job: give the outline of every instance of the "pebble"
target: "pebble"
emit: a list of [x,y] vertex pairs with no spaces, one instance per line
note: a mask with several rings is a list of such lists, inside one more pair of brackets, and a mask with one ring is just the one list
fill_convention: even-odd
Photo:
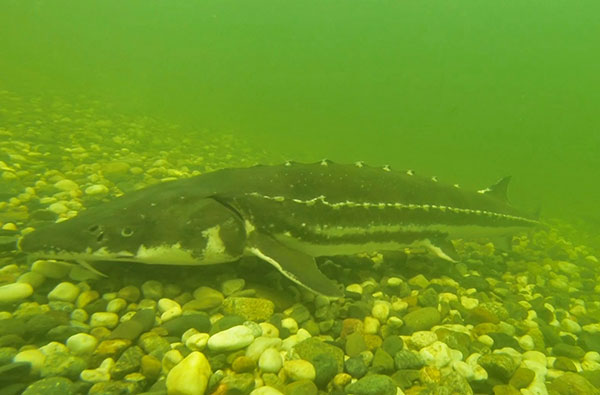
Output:
[[162,298],[158,300],[158,302],[157,306],[160,312],[163,313],[171,309],[175,308],[179,308],[179,310],[181,310],[181,306],[175,301],[171,299],[166,298]]
[[462,296],[460,300],[461,300],[461,304],[464,308],[468,310],[472,310],[473,309],[479,305],[479,300],[475,298],[471,298],[466,296]]
[[382,323],[385,323],[389,316],[390,312],[390,303],[385,301],[375,301],[371,311],[372,316],[378,320]]
[[257,388],[250,392],[250,395],[283,395],[283,393],[276,389],[270,386],[264,386]]
[[46,279],[46,278],[43,274],[35,272],[30,271],[30,272],[23,273],[22,275],[18,277],[17,282],[20,283],[27,283],[29,284],[35,289],[42,285]]
[[243,316],[246,320],[255,321],[264,321],[269,319],[273,314],[275,306],[273,302],[267,299],[261,298],[237,297],[229,297],[222,302],[223,306],[223,312],[227,314],[233,314]]
[[31,285],[27,283],[24,282],[20,283],[13,283],[0,286],[0,304],[5,304],[14,303],[23,300],[27,298],[33,294],[33,289]]
[[204,394],[208,384],[208,380],[212,372],[211,367],[205,356],[201,352],[193,351],[185,358],[169,371],[166,381],[166,387],[169,395],[200,395]]
[[282,328],[284,328],[288,329],[291,334],[294,334],[298,332],[298,323],[294,319],[290,317],[287,317],[281,320],[281,324]]
[[242,278],[234,278],[236,279],[231,279],[224,281],[221,285],[221,291],[225,296],[229,296],[235,293],[236,292],[241,291],[245,286],[245,280]]
[[88,290],[81,292],[78,297],[76,302],[76,306],[83,309],[84,308],[91,303],[99,299],[100,296],[98,292],[94,290]]
[[98,344],[98,341],[95,337],[85,333],[79,333],[71,336],[67,339],[66,344],[68,348],[73,354],[78,355],[83,355],[88,354],[93,352]]
[[450,348],[444,343],[439,341],[432,342],[432,344],[422,348],[419,352],[419,354],[425,363],[430,366],[433,366],[439,369],[443,368],[451,362],[453,358],[452,357]]
[[290,379],[294,381],[301,380],[311,380],[311,381],[315,379],[316,373],[314,366],[310,362],[301,359],[297,360],[284,361],[283,365],[283,369],[286,374]]
[[144,298],[155,300],[158,300],[163,297],[163,284],[158,281],[154,280],[150,280],[143,283],[141,287],[142,295],[143,293]]
[[529,386],[535,377],[535,372],[530,369],[526,368],[518,368],[514,373],[509,382],[509,384],[518,389],[525,388]]
[[404,325],[403,331],[406,333],[412,333],[416,331],[424,330],[428,330],[439,323],[441,318],[440,314],[437,308],[431,307],[425,307],[410,312],[406,314],[403,318],[405,326]]
[[432,344],[438,340],[436,333],[429,331],[418,331],[413,333],[410,337],[409,342],[415,349],[419,350],[424,347],[428,346]]
[[253,331],[245,325],[237,325],[235,326],[220,332],[218,332],[211,336],[208,341],[208,348],[214,351],[234,351],[245,347],[252,343],[254,339]]
[[73,395],[77,393],[71,380],[63,377],[48,377],[37,381],[29,385],[21,395]]
[[85,189],[85,194],[88,195],[92,196],[103,195],[107,194],[109,192],[109,188],[104,185],[100,184],[96,184],[90,186]]
[[94,328],[97,327],[105,327],[111,329],[116,327],[119,323],[119,317],[116,313],[108,312],[96,312],[91,315],[90,320],[90,327]]
[[107,312],[116,313],[118,313],[123,310],[127,306],[127,302],[125,299],[118,297],[108,302],[106,309]]
[[77,190],[79,189],[79,185],[75,182],[71,180],[67,179],[63,179],[58,181],[54,184],[54,187],[60,190],[65,191],[70,191]]
[[245,354],[246,356],[251,358],[256,361],[265,350],[269,348],[274,348],[279,349],[283,341],[279,338],[270,337],[262,336],[258,336],[253,341],[248,347]]
[[140,297],[141,293],[138,287],[131,285],[122,288],[118,291],[117,296],[118,297],[123,299],[130,303],[134,303],[138,301]]
[[48,278],[56,279],[60,279],[66,277],[70,271],[70,267],[64,264],[51,260],[37,260],[32,264],[31,271],[41,274]]
[[61,282],[47,294],[49,300],[54,301],[75,302],[81,291],[76,285],[69,282]]
[[184,310],[186,309],[186,305],[193,306],[195,310],[209,310],[221,306],[224,299],[224,295],[220,292],[212,288],[204,286],[200,286],[202,287],[197,288],[193,293],[194,300],[191,301],[184,305]]
[[345,393],[357,395],[397,395],[397,388],[395,382],[388,376],[377,374],[373,374],[364,377],[355,382],[350,384],[345,387]]
[[280,353],[274,348],[267,348],[260,356],[258,362],[258,366],[263,372],[272,373],[278,373],[281,368],[283,364],[283,360]]
[[39,374],[43,366],[46,356],[41,350],[37,349],[29,349],[17,353],[13,359],[13,362],[27,362],[31,364],[31,371],[33,375]]

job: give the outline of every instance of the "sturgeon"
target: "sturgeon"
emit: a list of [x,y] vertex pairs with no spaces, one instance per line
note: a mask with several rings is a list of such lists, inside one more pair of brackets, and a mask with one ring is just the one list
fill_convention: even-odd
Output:
[[511,206],[506,197],[508,177],[488,188],[478,191],[466,191],[455,185],[446,185],[433,178],[419,176],[410,171],[393,171],[388,167],[372,167],[359,162],[352,164],[338,164],[325,161],[309,164],[287,162],[281,165],[223,169],[193,177],[165,182],[132,192],[81,212],[74,218],[43,227],[21,237],[18,242],[18,249],[37,258],[50,258],[81,263],[87,267],[95,261],[139,262],[148,264],[201,265],[235,261],[246,255],[254,255],[272,265],[290,280],[316,293],[334,298],[342,296],[341,288],[318,269],[314,257],[356,254],[424,247],[443,259],[454,261],[450,239],[509,235],[538,224],[538,220]]

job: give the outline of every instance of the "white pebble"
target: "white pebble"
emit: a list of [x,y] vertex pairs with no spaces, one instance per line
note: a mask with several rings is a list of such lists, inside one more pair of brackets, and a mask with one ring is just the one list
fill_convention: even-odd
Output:
[[83,309],[77,308],[72,311],[70,316],[71,320],[76,321],[83,323],[85,323],[89,318],[89,314]]
[[119,322],[119,317],[117,314],[109,312],[97,312],[91,315],[90,322],[90,327],[105,327],[111,329],[117,326]]
[[62,202],[56,202],[49,205],[48,210],[58,215],[67,213],[70,209]]
[[207,345],[210,335],[207,333],[197,333],[188,337],[185,343],[188,348],[195,351],[201,351],[205,349]]
[[377,334],[379,331],[380,325],[380,321],[374,317],[368,316],[366,318],[365,316],[363,330],[365,334]]
[[163,298],[159,299],[158,304],[157,306],[160,312],[163,313],[175,307],[179,307],[181,310],[181,308],[180,304],[175,301],[171,299],[166,298]]
[[85,189],[85,194],[88,195],[92,196],[97,195],[103,195],[108,193],[109,191],[108,187],[104,185],[100,184],[96,184],[90,186]]
[[247,346],[254,340],[253,333],[251,329],[243,325],[238,325],[226,330],[216,333],[209,338],[208,343],[209,350],[218,351],[229,351],[238,350]]
[[560,324],[561,328],[562,329],[567,332],[574,334],[580,333],[582,329],[580,325],[576,322],[570,319],[566,318],[562,320],[561,320]]
[[595,362],[599,362],[600,364],[600,353],[599,353],[595,351],[588,351],[584,356],[584,360],[594,361]]
[[98,343],[98,341],[95,337],[85,333],[79,333],[69,337],[66,342],[66,345],[71,352],[77,355],[82,355],[92,353],[95,349]]
[[248,347],[245,354],[248,357],[256,361],[265,350],[269,348],[277,348],[277,349],[281,346],[282,342],[281,338],[276,338],[264,336],[261,336],[254,339],[254,340]]
[[166,381],[167,393],[171,395],[199,395],[204,394],[208,384],[208,380],[212,373],[210,365],[203,353],[197,351],[193,351],[185,358],[169,371]]
[[264,372],[269,373],[278,373],[281,368],[283,364],[283,360],[281,355],[279,351],[274,348],[267,348],[260,356],[258,363],[259,368]]
[[106,382],[110,381],[111,377],[109,372],[103,369],[84,369],[80,374],[80,379],[85,382],[89,383],[93,383]]
[[428,331],[418,331],[413,333],[410,337],[409,342],[415,349],[419,350],[423,348],[432,344],[438,340],[437,336],[434,332]]
[[164,322],[168,321],[176,317],[178,317],[182,314],[182,310],[180,306],[175,306],[162,313],[161,316],[161,321]]
[[435,367],[439,369],[446,366],[452,361],[452,356],[449,347],[444,343],[439,341],[435,341],[434,343],[428,346],[421,349],[419,353],[427,365]]
[[263,386],[252,390],[249,395],[283,395],[283,393],[272,387],[268,386]]
[[17,302],[27,298],[33,294],[33,289],[31,285],[27,283],[13,283],[0,286],[0,304],[7,304]]
[[453,370],[469,381],[473,380],[474,374],[474,370],[472,366],[463,361],[454,361],[453,360],[452,365]]
[[42,274],[30,271],[30,272],[23,273],[23,274],[19,276],[16,282],[23,283],[27,283],[29,284],[35,289],[41,285],[43,284],[46,279],[46,277]]
[[279,336],[279,331],[277,327],[267,322],[262,322],[258,324],[261,327],[262,331],[262,336],[278,338]]
[[79,295],[81,291],[76,285],[69,282],[61,282],[48,293],[48,299],[52,301],[58,301],[69,302],[73,303]]
[[482,335],[477,338],[477,339],[479,342],[489,347],[492,347],[494,343],[494,342],[493,338],[488,335]]
[[309,380],[311,381],[315,379],[316,373],[314,366],[310,362],[303,360],[293,360],[284,362],[283,369],[287,376],[294,381],[303,380]]
[[351,284],[346,287],[346,291],[362,295],[363,291],[362,285],[354,283],[356,284]]
[[600,363],[596,361],[588,360],[584,360],[581,364],[581,366],[582,370],[587,371],[595,371],[600,370]]
[[372,316],[380,321],[380,323],[385,323],[388,317],[389,317],[390,309],[390,303],[385,301],[376,301],[373,306],[372,311],[371,309]]

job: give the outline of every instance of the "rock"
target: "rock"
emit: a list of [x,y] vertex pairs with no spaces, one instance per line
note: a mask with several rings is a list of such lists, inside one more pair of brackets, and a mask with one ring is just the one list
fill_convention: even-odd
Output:
[[433,366],[440,369],[446,366],[451,362],[452,358],[449,347],[444,343],[439,341],[435,341],[434,343],[426,347],[422,348],[419,352],[419,354],[425,363],[429,366]]
[[95,184],[90,186],[85,189],[85,194],[91,196],[105,195],[109,192],[109,188],[104,185],[100,184]]
[[431,307],[424,307],[406,314],[403,318],[404,322],[403,333],[409,334],[415,332],[415,331],[428,330],[439,323],[441,319],[440,313],[438,312],[437,308]]
[[257,365],[255,360],[246,356],[239,356],[233,361],[231,366],[233,371],[237,373],[245,373],[254,371]]
[[117,327],[112,332],[109,338],[112,339],[122,339],[135,340],[144,332],[149,331],[153,326],[155,322],[155,312],[151,309],[144,309],[138,311],[130,320],[119,323]]
[[171,349],[169,341],[153,332],[149,332],[143,334],[139,337],[138,344],[146,353],[155,357],[162,360],[165,353]]
[[311,358],[310,362],[311,362],[315,369],[315,373],[316,373],[314,381],[317,386],[321,388],[326,388],[328,384],[339,371],[338,370],[337,360],[335,356],[331,354],[327,353],[321,353]]
[[54,187],[62,191],[75,191],[79,189],[79,185],[75,182],[71,180],[67,179],[61,179],[54,184]]
[[395,354],[394,359],[395,365],[397,370],[412,369],[419,369],[424,366],[424,362],[421,356],[409,350],[401,350]]
[[368,349],[367,345],[364,338],[363,334],[357,331],[352,333],[346,337],[345,351],[347,355],[351,357],[355,356]]
[[319,354],[327,354],[331,356],[336,360],[337,368],[337,372],[342,372],[344,364],[344,352],[340,348],[322,341],[316,338],[311,337],[300,342],[294,346],[294,350],[299,357],[312,363],[312,362]]
[[248,347],[245,354],[246,356],[251,358],[256,361],[258,360],[261,355],[266,349],[270,348],[274,348],[279,349],[282,343],[282,340],[278,338],[260,336],[254,339],[254,340]]
[[125,299],[121,298],[116,298],[111,300],[107,303],[106,310],[107,312],[118,313],[125,309],[127,305],[127,301]]
[[35,382],[29,385],[25,390],[22,395],[74,395],[75,393],[74,387],[72,381],[66,378],[62,377],[49,377]]
[[51,260],[37,260],[32,264],[31,271],[41,274],[48,278],[56,279],[60,279],[65,277],[69,274],[70,270],[70,266]]
[[561,395],[596,395],[600,394],[600,390],[596,388],[586,379],[578,374],[569,372],[562,375],[553,380],[548,386],[550,391],[554,391]]
[[360,378],[364,376],[367,372],[368,368],[363,359],[359,355],[354,357],[348,358],[345,362],[345,371],[353,377],[356,378]]
[[131,340],[123,339],[111,339],[107,340],[103,340],[96,348],[91,357],[92,362],[92,366],[96,366],[107,358],[111,358],[114,360],[118,359],[118,358],[125,349],[131,345]]
[[383,340],[382,347],[386,352],[392,356],[393,356],[399,351],[403,349],[404,345],[402,338],[398,336],[393,335],[387,337]]
[[582,359],[585,354],[585,350],[578,346],[571,345],[564,343],[558,343],[553,346],[552,351],[553,355],[566,357],[579,360]]
[[86,333],[79,333],[72,336],[67,339],[66,344],[69,349],[73,354],[78,355],[83,355],[92,353],[95,349],[98,344],[98,340],[93,336]]
[[238,350],[247,346],[254,340],[254,336],[252,330],[246,326],[242,325],[238,325],[217,333],[211,336],[208,341],[208,348],[214,351],[231,351]]
[[229,296],[241,290],[245,287],[245,280],[242,278],[234,278],[236,279],[232,279],[224,281],[221,285],[221,289],[222,293],[226,296]]
[[242,297],[229,297],[223,301],[223,311],[227,314],[234,314],[242,316],[247,320],[254,321],[264,321],[268,319],[273,315],[274,309],[274,303],[267,299]]
[[134,303],[138,301],[141,295],[141,292],[139,288],[135,286],[131,285],[122,288],[118,291],[117,296],[117,297],[121,298],[130,303]]
[[33,289],[31,285],[23,282],[24,283],[13,283],[1,286],[0,287],[0,304],[8,304],[18,302],[27,298],[33,294]]
[[90,327],[94,328],[99,327],[114,328],[118,325],[119,321],[119,317],[116,313],[104,312],[96,312],[91,315],[90,320]]
[[160,376],[162,369],[162,365],[160,360],[153,356],[149,355],[144,355],[141,360],[140,363],[141,372],[148,380],[152,381],[156,380]]
[[394,359],[385,351],[381,348],[378,348],[375,353],[373,359],[371,366],[371,371],[375,373],[379,373],[386,374],[392,373],[394,368]]
[[480,365],[487,371],[489,375],[497,378],[503,382],[507,383],[515,371],[517,367],[515,363],[511,357],[507,355],[494,353],[496,354],[488,354],[483,356],[479,358],[478,363]]
[[250,391],[250,395],[283,395],[283,393],[276,389],[270,386],[264,386],[254,389],[251,393]]
[[81,291],[76,285],[69,282],[61,282],[53,289],[49,292],[47,296],[50,301],[54,301],[75,302]]
[[212,288],[203,286],[196,289],[193,294],[194,300],[187,303],[183,308],[185,311],[187,305],[193,306],[195,310],[209,310],[221,306],[224,299],[224,295],[220,292]]
[[33,375],[38,375],[40,372],[46,358],[46,356],[38,349],[28,349],[19,352],[14,356],[13,361],[15,363],[29,363],[31,367],[31,371]]
[[535,377],[535,372],[530,369],[526,368],[518,368],[514,373],[509,382],[509,384],[515,388],[520,390],[520,389],[528,387]]
[[166,381],[167,390],[169,395],[202,395],[206,390],[209,378],[212,373],[209,363],[205,356],[201,352],[193,351],[185,358],[169,371]]
[[285,390],[285,395],[318,395],[318,389],[316,385],[312,381],[306,380],[299,380],[286,385]]
[[204,313],[198,312],[182,315],[165,322],[161,325],[169,334],[171,336],[181,337],[183,333],[191,328],[193,328],[201,332],[209,332],[211,325],[209,317]]
[[[224,377],[221,381],[216,393],[233,394],[247,394],[254,389],[255,383],[254,376],[250,373],[243,373]],[[221,393],[219,390],[220,387],[224,390]]]
[[442,377],[440,383],[440,387],[445,389],[445,393],[454,394],[469,395],[473,395],[473,390],[466,379],[462,376],[456,372],[450,372]]
[[143,283],[141,287],[142,295],[143,293],[144,298],[154,300],[158,300],[163,297],[163,284],[158,281],[150,280]]
[[374,374],[373,375],[365,376],[354,383],[350,384],[345,387],[345,392],[349,394],[358,395],[396,395],[397,388],[395,382],[389,377],[384,375]]
[[555,361],[554,360],[553,368],[564,371],[577,372],[577,368],[574,362],[570,359],[566,357],[557,357]]
[[310,362],[300,359],[296,360],[285,361],[283,365],[283,369],[286,374],[290,379],[295,381],[300,380],[314,380],[316,376],[316,371],[314,367]]
[[140,347],[136,346],[131,346],[122,353],[113,367],[110,371],[111,375],[111,378],[118,379],[124,378],[127,374],[132,373],[138,371],[141,365],[141,360],[144,355],[143,351]]
[[424,347],[428,346],[432,344],[439,339],[436,333],[429,331],[417,331],[412,334],[410,338],[410,343],[415,349],[419,350]]
[[258,363],[259,368],[264,372],[271,373],[278,373],[281,368],[283,364],[283,360],[280,353],[274,348],[267,348],[260,356]]
[[42,367],[40,373],[42,377],[49,377],[60,376],[69,378],[75,380],[79,377],[80,373],[87,367],[86,361],[81,358],[62,351],[55,351],[48,354],[45,359]]

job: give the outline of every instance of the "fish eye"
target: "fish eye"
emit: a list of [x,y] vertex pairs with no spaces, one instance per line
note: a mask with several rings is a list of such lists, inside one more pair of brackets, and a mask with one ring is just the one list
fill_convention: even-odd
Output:
[[124,237],[128,237],[132,236],[134,232],[133,229],[129,228],[130,227],[126,227],[121,230],[121,235]]

